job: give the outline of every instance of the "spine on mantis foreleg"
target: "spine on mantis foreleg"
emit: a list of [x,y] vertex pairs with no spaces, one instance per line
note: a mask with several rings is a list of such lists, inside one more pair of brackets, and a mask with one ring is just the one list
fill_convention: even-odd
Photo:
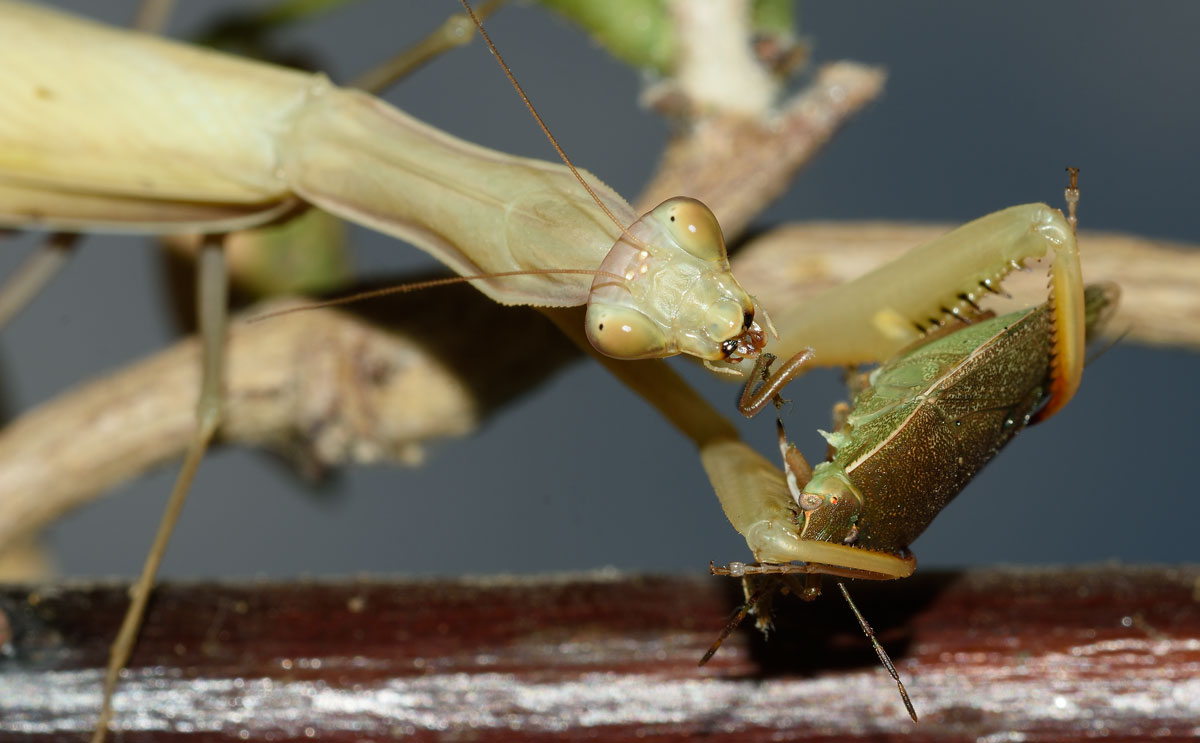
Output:
[[908,545],[1026,423],[1042,399],[1049,370],[1050,326],[1046,306],[1037,309],[995,318],[920,347],[881,368],[869,387],[856,399],[844,432],[829,437],[838,448],[832,461],[818,465],[806,490],[820,491],[824,477],[846,478],[861,496],[845,499],[838,507],[821,509],[806,520],[804,538],[841,542],[848,534],[838,533],[839,509],[856,510],[856,546],[890,552],[898,545]]
[[[837,450],[832,460],[816,467],[805,493],[839,492],[848,495],[806,514],[800,538],[851,543],[866,550],[891,552],[910,545],[949,502],[1030,420],[1051,395],[1053,345],[1056,326],[1052,301],[1038,307],[987,320],[922,345],[888,363],[872,374],[871,383],[857,398],[843,428],[827,437]],[[1114,286],[1097,285],[1077,294],[1092,331],[1105,320],[1117,298]]]
[[[1004,209],[970,222],[857,279],[831,289],[786,312],[773,314],[777,325],[784,330],[775,354],[785,359],[806,346],[814,349],[816,364],[833,365],[884,362],[923,336],[930,327],[975,314],[977,304],[992,293],[999,293],[1001,279],[1028,260],[1039,259],[1053,252],[1055,286],[1078,278],[1078,258],[1074,233],[1061,212],[1044,204],[1028,204]],[[1081,307],[1063,307],[1078,314]],[[1082,329],[1082,317],[1076,314],[1078,328]]]

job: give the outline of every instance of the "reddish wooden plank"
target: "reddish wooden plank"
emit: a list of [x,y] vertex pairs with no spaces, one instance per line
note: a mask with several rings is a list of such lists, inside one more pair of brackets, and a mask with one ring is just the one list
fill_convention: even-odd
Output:
[[[1139,568],[1103,566],[1081,569],[1010,569],[922,575],[888,584],[855,583],[850,589],[897,662],[923,720],[914,726],[836,591],[809,605],[786,601],[777,606],[777,631],[768,643],[747,629],[736,633],[706,669],[695,664],[740,600],[736,583],[713,578],[608,576],[389,582],[167,585],[159,589],[116,703],[119,740],[478,740],[667,740],[681,737],[746,741],[814,739],[1041,741],[1150,738],[1178,740],[1200,736],[1200,568]],[[0,740],[74,740],[89,728],[98,707],[102,663],[125,602],[118,587],[43,586],[0,590]]]

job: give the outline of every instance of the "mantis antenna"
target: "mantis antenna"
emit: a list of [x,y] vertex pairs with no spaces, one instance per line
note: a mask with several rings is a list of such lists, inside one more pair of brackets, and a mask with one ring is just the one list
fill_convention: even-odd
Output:
[[511,84],[561,159],[593,200],[611,221],[619,228],[623,235],[637,245],[644,245],[643,241],[631,234],[625,226],[602,201],[576,168],[547,126],[516,79],[510,68],[504,60],[480,21],[466,0],[459,0],[466,12],[474,23],[483,39]]
[[854,604],[844,583],[839,580],[836,585],[859,623],[862,630],[874,649],[879,659],[897,685],[899,692],[907,711],[914,723],[918,721],[918,717],[907,691],[887,653],[878,640],[873,629]]
[[345,305],[360,301],[398,294],[413,292],[426,289],[487,279],[540,274],[573,274],[603,276],[620,281],[624,277],[610,272],[596,269],[528,269],[475,275],[446,277],[376,289],[323,301],[308,303],[301,306],[284,309],[263,314],[248,319],[246,323],[254,323],[292,313]]

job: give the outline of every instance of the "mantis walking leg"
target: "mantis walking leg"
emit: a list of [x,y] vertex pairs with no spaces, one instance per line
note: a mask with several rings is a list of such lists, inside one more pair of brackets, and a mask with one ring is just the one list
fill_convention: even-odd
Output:
[[6,326],[18,312],[42,290],[67,263],[79,239],[79,234],[71,232],[58,232],[53,234],[37,247],[17,271],[8,277],[0,288],[0,328]]
[[203,366],[201,392],[197,405],[197,422],[180,471],[171,492],[160,524],[138,580],[131,588],[131,602],[112,647],[104,681],[102,709],[92,738],[93,743],[103,743],[112,714],[112,701],[117,681],[132,651],[160,564],[184,504],[192,481],[207,448],[221,421],[223,345],[228,302],[227,289],[228,282],[222,235],[208,235],[198,257],[197,290],[197,307],[203,350]]
[[[93,743],[103,743],[113,714],[112,702],[117,683],[134,647],[159,568],[198,468],[222,420],[224,343],[228,309],[228,270],[224,247],[225,234],[209,234],[204,237],[197,258],[197,314],[202,345],[202,365],[201,388],[196,411],[196,426],[152,544],[138,579],[130,590],[131,602],[110,652],[102,693],[102,706],[92,738]],[[428,56],[451,47],[427,43],[418,54],[404,58],[404,70],[428,60]],[[387,84],[400,74],[399,66],[394,64],[374,74],[374,84]],[[150,17],[161,20],[166,11],[163,3],[150,3]],[[446,35],[444,26],[435,35]]]

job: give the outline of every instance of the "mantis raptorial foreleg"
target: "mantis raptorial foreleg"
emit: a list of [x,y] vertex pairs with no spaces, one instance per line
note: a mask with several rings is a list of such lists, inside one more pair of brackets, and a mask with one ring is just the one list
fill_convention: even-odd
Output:
[[[1050,301],[1046,304],[1049,369],[1045,404],[1033,419],[1044,420],[1064,405],[1077,389],[1083,365],[1083,351],[1089,321],[1098,322],[1086,309],[1074,229],[1077,193],[1074,170],[1066,194],[1070,219],[1044,205],[1017,206],[977,220],[922,248],[913,251],[890,265],[903,269],[937,256],[966,263],[979,260],[974,251],[981,246],[989,251],[993,262],[980,262],[963,274],[971,277],[953,309],[965,305],[976,310],[970,287],[998,293],[1001,273],[1020,265],[1020,261],[1053,250],[1056,257],[1050,280]],[[701,449],[701,457],[729,519],[746,540],[757,560],[766,563],[787,563],[798,560],[903,578],[915,570],[915,561],[906,557],[854,548],[828,541],[803,538],[795,523],[798,496],[775,466],[740,442],[719,442]],[[907,291],[909,283],[921,283],[923,275],[912,270],[891,274],[878,270],[813,299],[811,313],[803,316],[819,357],[824,346],[828,363],[853,363],[876,360],[875,353],[915,330],[915,324],[890,308],[885,298]],[[855,306],[848,309],[860,316],[861,324],[840,335],[823,331],[810,318],[843,305],[850,296],[875,296],[885,301],[870,304],[871,313]],[[756,405],[745,405],[751,414],[779,391],[769,387]],[[781,343],[785,349],[793,326],[788,325]],[[997,274],[980,273],[989,264]],[[996,256],[1007,257],[1007,264],[994,262]],[[941,315],[954,314],[947,308]]]
[[[1076,169],[1069,169],[1067,232],[1054,235],[1058,253],[1046,304],[931,334],[873,372],[832,434],[823,434],[833,450],[828,460],[812,468],[788,440],[781,420],[776,420],[785,475],[756,468],[761,478],[775,479],[775,490],[759,490],[757,481],[741,493],[733,482],[721,498],[727,514],[751,546],[758,564],[733,563],[723,568],[709,566],[713,574],[742,577],[748,596],[738,621],[763,599],[761,585],[751,596],[748,581],[753,577],[778,576],[791,587],[801,574],[807,579],[801,590],[814,589],[813,574],[886,580],[908,576],[916,567],[908,548],[933,518],[1007,442],[1029,422],[1044,419],[1065,404],[1077,386],[1080,368],[1072,368],[1076,344],[1081,356],[1088,329],[1101,323],[1117,297],[1113,287],[1099,286],[1083,290],[1074,243],[1078,197]],[[918,716],[896,669],[868,623],[854,605],[843,582],[837,585],[879,658],[895,682],[912,721]],[[743,404],[744,410],[761,408],[769,398],[779,407],[778,389],[764,383],[761,404]],[[701,663],[708,660],[735,625],[727,625]],[[764,378],[772,357],[765,354],[755,366]],[[731,456],[745,456],[736,443],[730,443]]]
[[93,738],[96,743],[103,741],[112,713],[112,698],[117,681],[131,654],[158,570],[196,472],[222,419],[223,344],[228,303],[227,288],[227,272],[222,235],[208,235],[203,243],[198,258],[197,285],[197,312],[203,351],[203,367],[201,388],[197,406],[197,422],[181,468],[171,492],[159,527],[138,579],[131,588],[131,603],[113,645],[105,676],[102,707]]
[[781,334],[780,341],[771,350],[784,359],[806,348],[813,348],[815,365],[840,365],[882,362],[923,337],[931,328],[959,325],[977,316],[987,295],[1002,293],[1001,280],[1011,271],[1025,266],[1023,262],[1053,256],[1051,279],[1054,296],[1064,298],[1055,305],[1061,331],[1056,338],[1056,354],[1064,369],[1056,399],[1046,417],[1062,407],[1078,387],[1083,365],[1083,338],[1085,325],[1081,293],[1068,287],[1082,285],[1076,241],[1072,226],[1061,212],[1041,203],[1007,208],[975,220],[855,280],[827,290],[803,305],[775,315]]

